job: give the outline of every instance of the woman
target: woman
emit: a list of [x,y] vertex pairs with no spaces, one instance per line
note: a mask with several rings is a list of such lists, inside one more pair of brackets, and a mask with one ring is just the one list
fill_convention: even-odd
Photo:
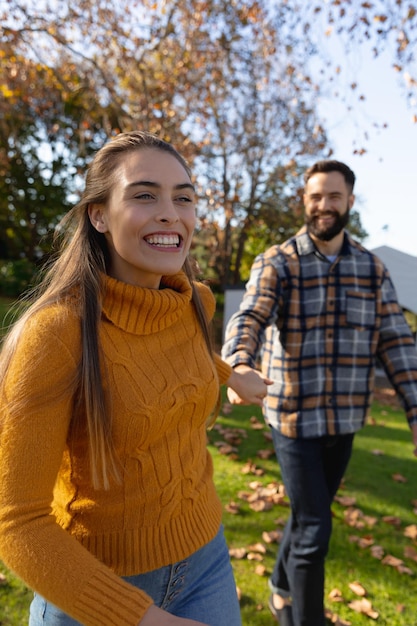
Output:
[[1,354],[0,558],[36,592],[30,609],[30,626],[74,625],[99,626],[240,626],[239,607],[221,524],[221,506],[212,481],[212,462],[206,448],[206,426],[218,398],[219,382],[228,384],[247,402],[262,404],[267,382],[255,374],[239,375],[210,350],[208,321],[214,314],[214,299],[208,288],[193,281],[188,255],[194,230],[196,197],[187,165],[171,145],[148,133],[132,132],[119,135],[99,150],[88,170],[83,197],[61,223],[62,247],[29,307],[9,333]]

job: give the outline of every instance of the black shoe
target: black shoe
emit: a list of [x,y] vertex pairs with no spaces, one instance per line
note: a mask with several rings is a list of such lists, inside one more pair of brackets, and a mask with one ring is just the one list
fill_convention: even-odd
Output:
[[269,598],[268,605],[271,612],[273,616],[280,626],[293,626],[292,613],[291,605],[285,605],[283,608],[279,609],[276,608],[273,603],[273,594]]

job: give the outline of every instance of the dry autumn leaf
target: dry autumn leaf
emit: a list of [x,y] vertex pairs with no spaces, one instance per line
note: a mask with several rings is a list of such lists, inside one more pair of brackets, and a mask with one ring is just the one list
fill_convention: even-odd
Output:
[[407,481],[407,479],[405,477],[398,473],[396,473],[392,475],[392,479],[397,482],[402,483],[406,483]]
[[417,551],[414,547],[410,546],[406,546],[404,549],[404,556],[417,562]]
[[401,521],[399,517],[390,515],[389,516],[385,516],[381,519],[386,523],[389,524],[397,528],[399,528],[401,525]]
[[265,545],[259,542],[255,544],[253,544],[247,548],[249,552],[250,551],[253,552],[257,552],[261,554],[266,554],[266,550]]
[[363,597],[366,596],[366,591],[362,584],[358,581],[354,581],[348,584],[348,585],[352,592],[359,596]]
[[264,565],[258,564],[255,568],[255,574],[259,576],[266,576],[268,573],[267,569]]
[[404,536],[405,536],[411,539],[416,540],[417,538],[417,525],[413,524],[406,527],[405,526],[404,532]]
[[337,589],[339,588],[333,588],[328,595],[328,598],[333,602],[344,602],[344,601],[341,590]]
[[265,543],[279,543],[281,540],[283,535],[282,531],[275,530],[273,531],[268,531],[270,532],[264,531],[262,534],[262,538]]
[[225,510],[229,513],[233,515],[236,515],[240,513],[240,510],[238,504],[232,501],[231,502],[225,505]]
[[381,546],[377,545],[373,545],[370,549],[370,552],[373,557],[381,561],[384,556],[384,550]]
[[328,622],[335,625],[336,626],[351,626],[351,622],[349,621],[344,620],[339,616],[328,609],[326,609],[325,612],[325,616]]
[[388,554],[383,558],[382,563],[382,564],[391,566],[396,568],[397,567],[403,564],[402,560],[392,555]]
[[236,559],[240,560],[246,557],[247,553],[247,552],[246,548],[240,547],[242,548],[230,548],[229,551],[229,556]]
[[260,422],[256,416],[252,416],[250,419],[250,421],[252,429],[256,430],[260,430],[264,429],[265,425],[264,423]]
[[372,619],[376,620],[379,616],[378,612],[374,610],[370,601],[364,597],[359,600],[354,600],[348,603],[349,608],[350,608],[356,612],[361,613],[366,615]]
[[336,501],[343,506],[350,507],[356,504],[356,499],[355,497],[347,496],[338,496],[336,495],[334,499]]

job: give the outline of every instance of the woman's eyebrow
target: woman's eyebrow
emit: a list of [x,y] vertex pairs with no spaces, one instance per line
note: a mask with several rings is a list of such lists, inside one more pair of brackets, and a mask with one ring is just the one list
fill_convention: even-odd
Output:
[[[161,184],[156,182],[145,180],[138,180],[140,181],[135,181],[128,184],[127,187],[129,188],[137,186],[143,186],[147,187],[160,188]],[[195,193],[195,187],[191,183],[185,182],[187,183],[180,183],[174,186],[174,189],[179,190],[185,189],[189,189]]]

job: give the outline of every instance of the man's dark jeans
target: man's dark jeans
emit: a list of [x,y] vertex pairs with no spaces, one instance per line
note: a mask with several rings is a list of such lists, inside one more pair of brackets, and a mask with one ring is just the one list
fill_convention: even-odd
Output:
[[309,439],[299,439],[289,438],[272,429],[275,450],[281,470],[283,480],[291,505],[291,514],[285,527],[276,562],[270,581],[271,589],[283,596],[292,596],[294,626],[321,626],[325,624],[324,611],[324,565],[332,530],[331,505],[351,456],[354,434],[331,436]]

